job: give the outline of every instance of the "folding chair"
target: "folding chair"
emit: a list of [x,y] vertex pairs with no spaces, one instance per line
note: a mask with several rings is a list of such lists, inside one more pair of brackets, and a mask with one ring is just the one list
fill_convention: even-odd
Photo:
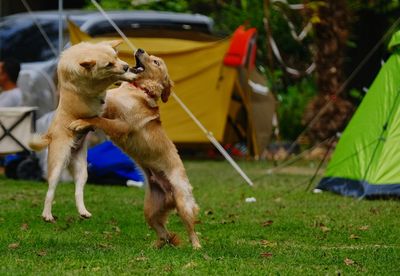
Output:
[[7,154],[21,152],[25,151],[29,152],[28,145],[29,140],[32,134],[35,130],[35,110],[37,110],[37,107],[0,107],[0,154]]
[[[6,176],[11,178],[35,180],[41,179],[41,171],[35,154],[29,150],[28,143],[31,136],[35,131],[35,112],[38,107],[0,107],[0,155],[7,155],[6,160],[5,172]],[[17,153],[19,154],[9,157],[11,153]]]

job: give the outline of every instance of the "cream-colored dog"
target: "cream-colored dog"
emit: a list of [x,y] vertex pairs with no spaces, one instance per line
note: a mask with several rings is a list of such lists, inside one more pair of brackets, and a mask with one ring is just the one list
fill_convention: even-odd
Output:
[[167,230],[165,225],[170,211],[176,209],[186,227],[193,248],[201,248],[200,243],[194,228],[198,207],[193,196],[191,187],[182,162],[174,145],[165,132],[161,125],[159,108],[157,102],[160,97],[164,103],[168,100],[172,84],[168,75],[167,68],[162,59],[149,55],[140,48],[136,53],[136,66],[133,71],[138,75],[134,83],[123,83],[119,88],[107,91],[105,110],[102,116],[89,119],[81,119],[71,123],[70,128],[76,131],[82,131],[93,126],[102,129],[112,140],[141,166],[147,175],[148,184],[146,192],[144,211],[147,222],[156,232],[159,239],[156,246],[161,247],[167,243],[175,245],[179,243],[178,237]]
[[30,147],[34,150],[40,150],[48,146],[48,187],[42,215],[45,220],[51,222],[55,220],[52,214],[52,204],[55,192],[62,171],[67,164],[75,180],[75,194],[76,204],[79,214],[83,217],[88,218],[92,216],[85,207],[83,192],[87,177],[87,146],[85,142],[86,133],[75,133],[68,128],[71,122],[81,118],[87,118],[97,116],[102,113],[107,88],[116,81],[134,81],[136,74],[130,72],[127,63],[119,59],[115,49],[122,41],[110,41],[94,44],[83,42],[66,49],[62,54],[59,61],[57,71],[59,83],[60,99],[52,122],[47,133],[41,136],[37,135],[31,140]]

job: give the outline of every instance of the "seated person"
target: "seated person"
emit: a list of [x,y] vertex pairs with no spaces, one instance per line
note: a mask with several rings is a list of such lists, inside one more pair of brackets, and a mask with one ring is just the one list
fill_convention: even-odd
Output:
[[0,61],[0,85],[1,89],[0,98],[0,107],[14,107],[22,105],[22,94],[21,90],[17,86],[17,81],[20,70],[20,63],[14,60],[10,59],[8,60]]

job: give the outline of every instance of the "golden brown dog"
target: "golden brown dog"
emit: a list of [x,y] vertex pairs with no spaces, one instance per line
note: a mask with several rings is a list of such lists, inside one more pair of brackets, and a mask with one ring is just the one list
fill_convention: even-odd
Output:
[[106,90],[110,85],[117,81],[133,81],[136,75],[130,71],[127,63],[119,59],[115,49],[122,41],[111,41],[92,44],[84,42],[73,46],[63,52],[59,61],[57,71],[59,83],[60,99],[52,122],[46,134],[40,136],[36,135],[29,145],[34,150],[40,150],[48,146],[48,187],[42,216],[47,221],[55,221],[51,211],[56,187],[62,170],[68,165],[74,178],[75,184],[75,194],[76,204],[79,214],[83,217],[88,218],[92,215],[86,209],[83,198],[83,191],[87,178],[87,146],[85,140],[86,133],[74,134],[68,127],[70,123],[77,119],[98,116],[102,111],[105,100]]
[[82,131],[90,127],[102,128],[111,139],[140,165],[146,173],[148,182],[144,208],[145,217],[148,223],[156,232],[159,239],[156,246],[161,247],[166,243],[177,245],[179,241],[178,237],[167,230],[165,225],[170,211],[176,208],[188,232],[189,238],[194,248],[201,248],[200,243],[194,228],[198,207],[192,194],[192,190],[182,162],[173,143],[167,136],[161,125],[160,116],[157,100],[161,98],[163,102],[167,101],[170,94],[172,83],[168,75],[167,68],[162,59],[154,56],[150,56],[140,48],[136,53],[136,66],[133,71],[138,74],[134,84],[125,82],[119,88],[107,91],[105,111],[102,116],[89,119],[81,119],[71,123],[70,128],[76,131]]

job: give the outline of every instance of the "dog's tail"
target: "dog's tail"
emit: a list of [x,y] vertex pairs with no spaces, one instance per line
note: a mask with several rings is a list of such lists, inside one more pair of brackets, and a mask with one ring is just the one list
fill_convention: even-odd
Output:
[[51,138],[49,134],[48,133],[44,134],[35,133],[31,138],[28,144],[29,147],[34,151],[40,151],[42,150],[50,144],[51,140]]

